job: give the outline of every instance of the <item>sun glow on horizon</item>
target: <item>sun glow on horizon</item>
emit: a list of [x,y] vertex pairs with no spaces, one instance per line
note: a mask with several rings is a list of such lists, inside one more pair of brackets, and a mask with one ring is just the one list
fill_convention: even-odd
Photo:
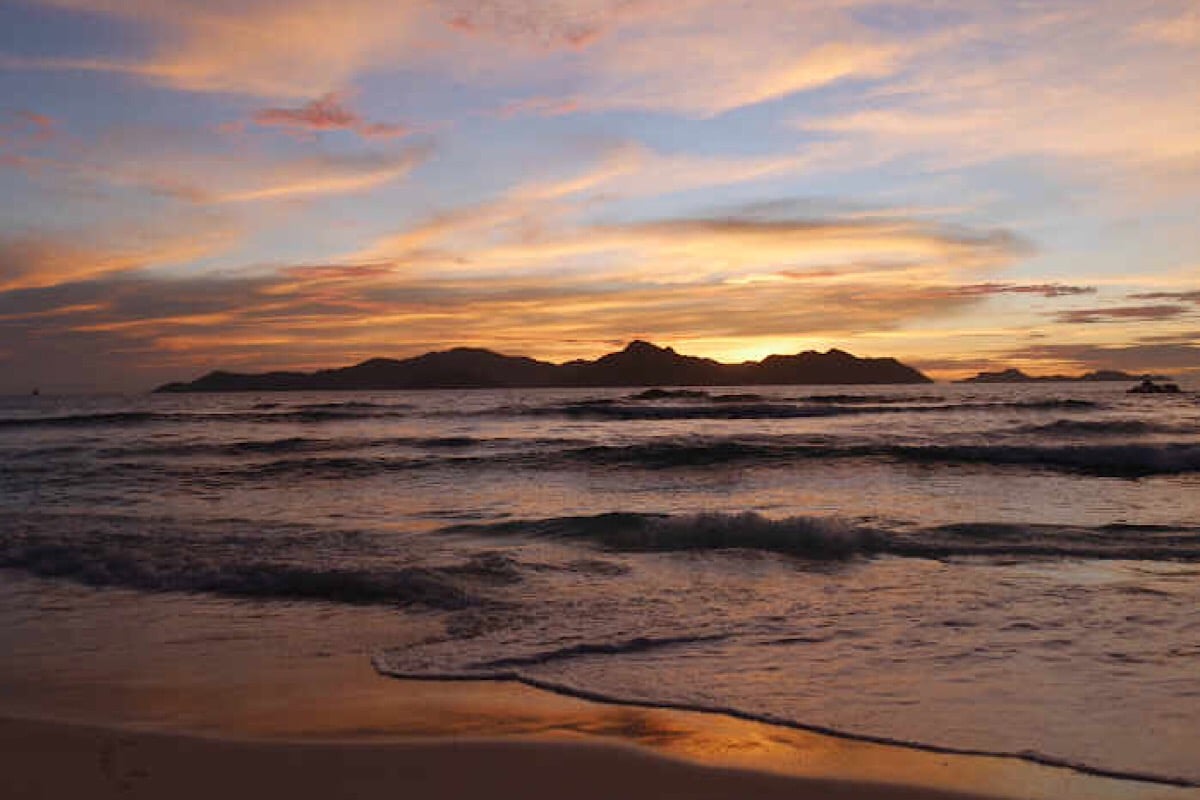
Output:
[[413,0],[250,2],[226,7],[175,1],[21,0],[0,10],[0,189],[0,392],[32,386],[130,390],[188,377],[197,365],[272,368],[349,363],[361,355],[408,355],[465,344],[553,359],[594,356],[634,335],[700,356],[735,362],[829,347],[926,364],[931,375],[1018,364],[1039,372],[1104,368],[1181,373],[1200,370],[1200,228],[1200,151],[1194,8],[1185,0],[1114,2],[1100,15],[1079,1],[964,4],[943,15],[914,0],[885,5],[798,0],[754,6],[720,0],[561,3],[536,0],[487,5]]

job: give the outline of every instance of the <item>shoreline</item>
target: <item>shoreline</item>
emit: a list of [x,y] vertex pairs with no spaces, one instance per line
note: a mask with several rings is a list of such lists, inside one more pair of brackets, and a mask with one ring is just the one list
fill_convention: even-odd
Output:
[[[0,723],[11,746],[0,749],[0,766],[7,776],[23,775],[29,798],[75,797],[112,782],[95,767],[124,738],[135,742],[132,752],[155,752],[168,761],[183,747],[214,773],[258,768],[251,781],[270,780],[254,762],[317,759],[336,772],[339,758],[363,759],[361,769],[381,774],[400,756],[413,766],[440,759],[449,775],[496,762],[496,747],[527,764],[559,757],[583,759],[601,780],[617,780],[625,770],[668,770],[692,797],[749,796],[745,790],[703,794],[732,771],[742,784],[763,780],[762,796],[880,798],[1022,798],[1026,800],[1184,800],[1200,796],[1195,790],[1094,776],[1014,759],[939,753],[836,736],[717,713],[598,702],[509,681],[413,681],[382,675],[371,666],[376,643],[415,641],[428,633],[419,619],[390,610],[305,603],[272,603],[82,587],[2,570],[0,600]],[[45,758],[62,751],[90,770],[92,784],[65,788],[58,782],[66,771]],[[633,798],[670,796],[671,786],[640,787],[632,779],[609,793]],[[523,792],[542,775],[531,768],[494,775],[496,781],[520,782]],[[413,789],[397,772],[378,788]],[[427,796],[453,796],[454,786],[429,787]],[[134,794],[152,783],[135,778],[123,779]],[[160,786],[148,796],[188,796]],[[578,785],[556,784],[554,792],[578,794]],[[150,762],[131,769],[167,776]]]
[[[203,764],[202,772],[240,775],[238,785],[264,785],[278,779],[279,762],[322,765],[294,786],[294,797],[360,796],[350,789],[331,795],[328,783],[354,760],[357,769],[381,776],[372,790],[403,790],[415,797],[478,797],[491,781],[520,782],[532,797],[552,797],[568,790],[578,797],[740,797],[744,796],[900,800],[1001,800],[1005,798],[1175,800],[1197,796],[1189,789],[1106,777],[1005,757],[947,754],[903,746],[862,741],[712,712],[595,701],[509,681],[468,680],[450,681],[411,680],[378,674],[361,655],[334,657],[292,673],[282,687],[257,682],[224,691],[179,692],[176,705],[162,709],[159,687],[109,686],[141,697],[146,706],[126,705],[129,695],[116,697],[127,712],[123,719],[106,708],[61,707],[22,713],[0,708],[0,765],[14,786],[29,786],[28,798],[66,797],[77,790],[92,792],[115,748],[143,754],[125,777],[104,776],[124,797],[140,785],[150,796],[186,796],[199,778],[187,763]],[[40,764],[38,753],[70,754],[84,772],[93,763],[92,784],[60,785],[59,771]],[[458,784],[454,774],[483,771],[492,777],[477,784]],[[573,764],[564,776],[534,768],[547,762]],[[574,781],[606,789],[595,795],[582,794]],[[418,785],[411,782],[420,765],[427,765]],[[669,784],[645,778],[670,773]],[[157,783],[142,778],[161,774]]]
[[1185,789],[1200,789],[1200,783],[1177,777],[1112,769],[1060,759],[1033,751],[1017,752],[999,752],[893,738],[874,734],[849,731],[818,724],[759,715],[732,707],[710,706],[694,706],[666,701],[652,701],[618,698],[596,692],[564,686],[516,674],[494,677],[458,677],[451,675],[422,676],[390,673],[376,665],[376,670],[383,676],[408,682],[456,682],[509,683],[518,684],[539,691],[601,705],[700,714],[725,717],[753,724],[777,727],[856,743],[881,746],[939,755],[1016,761],[1035,766],[1064,770],[1091,777]]

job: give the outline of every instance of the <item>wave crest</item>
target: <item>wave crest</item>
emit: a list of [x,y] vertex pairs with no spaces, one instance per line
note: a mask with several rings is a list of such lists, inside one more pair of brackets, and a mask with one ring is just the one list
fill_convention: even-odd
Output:
[[768,552],[811,560],[838,561],[857,557],[882,555],[939,559],[958,557],[1048,557],[1200,561],[1200,528],[1121,525],[1092,527],[987,523],[961,523],[921,528],[897,524],[887,527],[833,517],[796,516],[774,520],[754,512],[673,515],[611,512],[600,515],[457,525],[443,529],[444,533],[489,536],[522,536],[584,541],[619,552],[665,552],[747,550]]
[[[391,559],[362,559],[363,541],[352,534],[276,531],[269,538],[231,534],[213,537],[155,526],[140,532],[127,531],[147,523],[128,519],[84,521],[68,517],[33,520],[25,531],[9,531],[0,541],[0,568],[18,569],[43,577],[65,579],[96,587],[120,587],[155,592],[201,592],[233,597],[327,601],[351,604],[386,604],[456,611],[493,602],[485,589],[517,583],[522,579],[516,562],[500,553],[481,553],[445,566],[394,566]],[[349,537],[359,558],[343,559],[330,556],[339,537]],[[329,562],[351,564],[336,568],[323,565]]]

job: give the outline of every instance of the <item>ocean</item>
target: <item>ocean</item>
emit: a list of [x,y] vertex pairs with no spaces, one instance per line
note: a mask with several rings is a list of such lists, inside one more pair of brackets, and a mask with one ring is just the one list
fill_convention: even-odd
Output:
[[1200,783],[1200,394],[1130,395],[1120,383],[1037,384],[160,395],[0,398],[0,573],[40,575],[44,593],[81,584],[190,598],[235,597],[262,604],[293,602],[313,611],[393,608],[423,634],[410,640],[373,642],[375,668],[398,678],[514,679],[551,690],[611,701],[718,711],[780,724],[954,752],[996,753],[1099,772]]

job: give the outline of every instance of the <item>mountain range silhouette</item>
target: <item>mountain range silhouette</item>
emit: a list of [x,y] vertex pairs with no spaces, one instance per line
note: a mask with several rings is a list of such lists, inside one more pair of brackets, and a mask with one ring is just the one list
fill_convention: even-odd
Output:
[[728,364],[705,358],[678,354],[674,349],[637,340],[621,350],[593,360],[578,360],[557,364],[520,356],[507,356],[486,349],[461,347],[400,360],[377,357],[348,367],[305,372],[278,371],[254,374],[213,371],[191,382],[170,383],[157,388],[156,392],[202,392],[521,388],[782,385],[932,383],[927,376],[893,358],[860,358],[835,348],[825,352],[807,351],[792,355],[772,355],[758,361]]

